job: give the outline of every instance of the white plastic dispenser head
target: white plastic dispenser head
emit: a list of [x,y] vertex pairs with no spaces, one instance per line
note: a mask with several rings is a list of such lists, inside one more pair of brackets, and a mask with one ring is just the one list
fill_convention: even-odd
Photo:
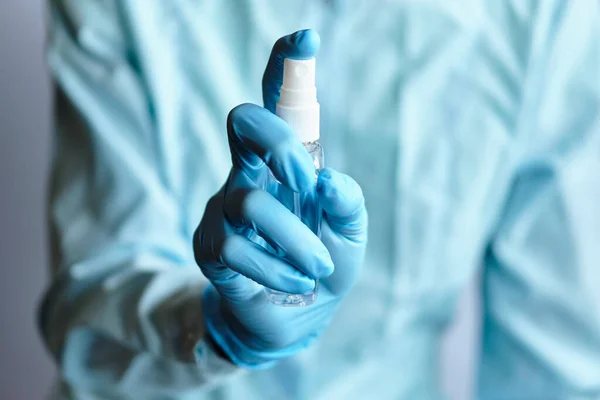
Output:
[[315,58],[304,60],[295,60],[286,58],[284,60],[283,83],[280,89],[280,98],[276,105],[276,114],[287,122],[295,132],[303,143],[318,141],[320,135],[319,126],[320,105],[317,101],[315,81]]

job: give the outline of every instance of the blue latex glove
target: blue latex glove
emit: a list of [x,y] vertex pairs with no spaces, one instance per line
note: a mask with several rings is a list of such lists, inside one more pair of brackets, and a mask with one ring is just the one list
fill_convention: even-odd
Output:
[[[263,95],[265,108],[249,104],[238,106],[229,115],[227,129],[233,164],[228,180],[220,191],[209,201],[203,219],[194,236],[195,259],[210,283],[204,295],[204,311],[206,326],[212,338],[234,363],[247,368],[266,368],[279,359],[291,356],[308,347],[327,326],[339,302],[356,281],[363,259],[367,237],[367,215],[361,189],[353,179],[331,169],[322,169],[317,182],[317,194],[324,211],[321,240],[272,195],[258,188],[270,169],[278,180],[294,191],[304,191],[315,185],[314,166],[299,140],[283,120],[273,114],[282,80],[283,59],[287,57],[300,59],[313,57],[318,50],[319,36],[311,30],[298,32],[278,40],[273,49],[263,80]],[[313,289],[315,278],[320,280],[318,300],[311,306],[288,308],[275,305],[269,302],[261,285],[290,293],[303,293]],[[249,229],[253,230],[268,242],[277,244],[285,253],[285,260],[274,255],[246,237]]]

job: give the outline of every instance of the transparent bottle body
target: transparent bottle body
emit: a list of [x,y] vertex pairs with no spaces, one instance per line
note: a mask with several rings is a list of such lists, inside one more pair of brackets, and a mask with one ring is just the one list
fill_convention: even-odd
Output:
[[[305,148],[311,157],[315,168],[315,184],[312,190],[300,193],[295,192],[283,185],[270,173],[264,189],[272,194],[291,211],[320,238],[321,232],[322,210],[319,203],[316,190],[316,182],[319,171],[324,165],[324,154],[323,149],[317,141],[304,143]],[[268,288],[264,288],[268,298],[273,303],[282,306],[306,306],[312,304],[316,300],[318,289],[318,281],[315,281],[315,287],[312,291],[301,294],[292,294],[279,291]],[[266,247],[270,251],[285,259],[285,253],[272,245],[267,244]]]

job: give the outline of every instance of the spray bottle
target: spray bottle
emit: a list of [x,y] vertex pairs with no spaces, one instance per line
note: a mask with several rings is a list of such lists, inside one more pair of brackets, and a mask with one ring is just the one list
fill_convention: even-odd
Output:
[[[324,156],[323,149],[318,141],[320,134],[319,124],[320,106],[317,101],[315,81],[315,59],[301,60],[296,60],[285,58],[284,63],[283,83],[280,89],[280,98],[276,105],[276,115],[286,121],[301,141],[312,159],[315,169],[315,182],[319,171],[324,165]],[[273,194],[319,237],[321,232],[322,210],[319,204],[315,186],[312,190],[300,193],[295,192],[278,183],[272,175],[269,190]],[[265,288],[269,300],[275,304],[283,306],[306,306],[312,304],[317,298],[318,280],[313,291],[302,294],[291,294]]]

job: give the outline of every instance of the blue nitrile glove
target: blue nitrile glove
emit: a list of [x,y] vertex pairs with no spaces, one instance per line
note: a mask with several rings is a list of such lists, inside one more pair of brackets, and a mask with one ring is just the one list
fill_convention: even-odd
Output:
[[[209,201],[203,218],[194,237],[195,260],[211,283],[206,290],[203,304],[206,326],[211,337],[235,364],[248,368],[265,368],[308,347],[325,329],[342,298],[356,281],[363,259],[367,237],[367,215],[361,189],[353,179],[331,169],[322,170],[316,184],[320,203],[324,211],[321,240],[272,195],[260,189],[258,184],[271,171],[278,180],[295,191],[304,191],[315,185],[314,168],[306,150],[285,122],[273,114],[282,81],[283,59],[287,57],[300,59],[313,57],[318,49],[320,37],[309,29],[279,39],[273,49],[263,80],[263,96],[266,109],[249,103],[232,109],[226,123],[233,164],[228,180],[220,191]],[[289,293],[302,293],[313,290],[315,278],[320,280],[317,302],[307,307],[280,307],[269,302],[261,285]],[[264,248],[248,239],[243,230],[256,230],[267,242],[276,243],[285,251],[285,260],[267,252]]]

